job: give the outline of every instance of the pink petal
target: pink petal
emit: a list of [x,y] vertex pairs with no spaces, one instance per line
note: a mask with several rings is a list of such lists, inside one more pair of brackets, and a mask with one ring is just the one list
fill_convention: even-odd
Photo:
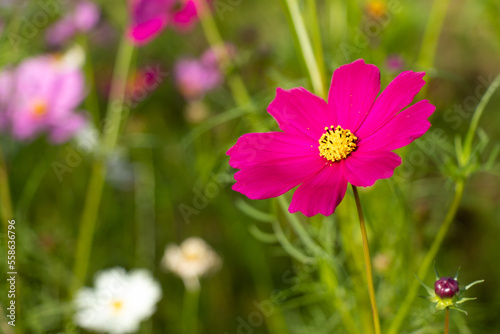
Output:
[[53,122],[49,130],[49,137],[50,141],[56,144],[65,142],[73,137],[79,131],[84,128],[87,123],[87,118],[83,114],[79,113],[71,112],[66,115],[65,117]]
[[88,32],[98,23],[100,15],[100,10],[98,6],[92,1],[81,1],[77,3],[73,16],[74,15],[75,26],[81,31]]
[[238,141],[227,153],[230,157],[229,165],[242,170],[235,174],[236,183],[232,189],[244,194],[251,199],[264,199],[278,196],[295,187],[324,167],[326,162],[319,154],[317,143],[306,137],[298,137],[279,132],[272,132],[268,133],[253,133],[242,136]]
[[33,116],[30,110],[24,109],[14,109],[10,117],[12,128],[12,132],[14,137],[20,140],[30,140],[46,128],[47,124],[46,120],[43,116],[38,118]]
[[164,16],[160,16],[143,23],[134,25],[129,28],[128,35],[132,42],[138,45],[142,45],[145,44],[157,36],[164,29],[168,22],[167,18]]
[[435,107],[426,100],[422,100],[395,116],[377,131],[372,134],[368,138],[364,138],[360,141],[359,146],[368,151],[377,150],[384,150],[391,151],[407,145],[424,134],[430,128],[431,124],[427,119],[435,111]]
[[284,90],[278,87],[276,96],[268,108],[268,112],[275,118],[279,125],[280,129],[287,133],[300,135],[301,136],[306,135],[318,142],[324,132],[324,128],[335,124],[331,114],[327,112],[327,105],[324,100],[311,93],[303,88],[296,88],[289,90]]
[[57,72],[57,77],[52,86],[52,91],[48,97],[46,98],[52,102],[53,108],[55,113],[59,113],[60,110],[71,110],[77,107],[82,101],[85,96],[84,89],[85,82],[83,73],[80,69],[72,70],[74,69],[68,70],[53,68],[53,71]]
[[347,181],[353,185],[365,187],[373,185],[376,180],[388,178],[392,176],[395,168],[401,164],[401,158],[396,154],[392,152],[382,151],[367,151],[360,148],[352,153],[345,159],[340,162],[343,174]]
[[304,182],[298,188],[293,195],[293,198],[289,210],[292,214],[298,211],[309,217],[313,216],[317,214],[322,214],[326,216],[333,214],[336,208],[343,198],[347,187],[347,180],[343,177],[340,164],[334,163],[327,166]]
[[415,96],[425,84],[422,78],[426,74],[422,72],[405,71],[398,75],[381,94],[374,104],[370,112],[357,132],[355,133],[358,138],[365,138],[377,130],[393,117],[400,111],[410,104]]
[[336,123],[331,125],[339,125],[345,129],[348,129],[357,135],[356,131],[363,121],[369,112],[380,90],[380,73],[377,67],[373,65],[365,64],[364,60],[360,59],[352,63],[339,67],[334,73],[332,80],[328,98],[328,106],[330,113],[336,117]]
[[[182,29],[188,29],[195,23],[198,16],[195,2],[193,0],[189,0],[182,9],[175,13],[173,21],[175,26]],[[207,1],[203,0],[201,1]]]

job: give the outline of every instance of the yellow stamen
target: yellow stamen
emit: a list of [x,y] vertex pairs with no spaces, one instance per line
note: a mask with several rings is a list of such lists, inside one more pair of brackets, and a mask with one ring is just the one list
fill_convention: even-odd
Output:
[[44,116],[47,112],[48,107],[46,102],[42,100],[38,100],[33,103],[31,111],[33,116],[36,117],[40,117]]
[[325,126],[326,133],[323,134],[319,141],[319,146],[320,156],[324,157],[328,160],[334,162],[339,161],[346,158],[349,154],[355,150],[357,146],[355,142],[358,138],[349,130],[345,130],[340,126],[336,127],[332,126],[329,128]]

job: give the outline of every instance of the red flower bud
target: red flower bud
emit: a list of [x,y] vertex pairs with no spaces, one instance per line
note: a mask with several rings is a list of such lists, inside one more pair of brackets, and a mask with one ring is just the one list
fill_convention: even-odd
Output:
[[434,283],[435,291],[436,295],[441,298],[451,298],[458,294],[459,292],[459,285],[458,281],[453,278],[449,277],[443,277],[438,280]]

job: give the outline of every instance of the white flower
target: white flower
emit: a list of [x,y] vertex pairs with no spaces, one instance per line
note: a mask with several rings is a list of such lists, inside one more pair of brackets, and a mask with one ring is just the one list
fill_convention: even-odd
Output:
[[167,245],[162,261],[163,266],[168,270],[173,272],[183,279],[186,289],[193,291],[200,289],[199,277],[206,275],[219,269],[221,262],[220,258],[204,240],[194,237],[187,239],[179,246],[173,244]]
[[156,303],[161,299],[162,293],[160,284],[156,282],[147,270],[135,270],[128,273],[122,268],[114,268],[95,274],[95,288],[82,288],[77,292],[75,300],[76,307],[75,322],[80,327],[96,332],[117,334],[137,332],[140,322],[150,317],[156,311]]

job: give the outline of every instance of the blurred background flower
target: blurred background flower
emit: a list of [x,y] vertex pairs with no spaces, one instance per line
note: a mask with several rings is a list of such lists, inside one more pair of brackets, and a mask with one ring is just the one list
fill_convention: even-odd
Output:
[[4,112],[3,127],[7,122],[13,136],[19,140],[30,140],[43,133],[47,133],[51,142],[56,143],[64,142],[74,136],[78,131],[84,127],[87,121],[83,113],[75,111],[85,97],[85,86],[83,73],[78,66],[79,59],[74,62],[71,58],[51,55],[43,55],[25,60],[14,69],[5,69],[1,76],[0,97]]
[[80,327],[101,333],[134,333],[138,331],[140,323],[151,316],[156,310],[156,305],[162,297],[161,285],[156,281],[147,270],[133,270],[127,273],[123,268],[118,267],[95,273],[94,288],[83,288],[77,292],[74,302],[76,310],[74,321]]
[[98,23],[100,15],[99,7],[92,1],[81,0],[71,4],[71,7],[65,15],[46,30],[46,39],[48,44],[54,47],[58,47],[70,40],[78,33],[89,33]]
[[200,289],[200,278],[216,271],[221,267],[221,259],[203,239],[195,237],[191,237],[183,241],[179,246],[172,244],[167,246],[162,261],[163,267],[179,276],[184,282],[186,289],[192,291],[196,291]]

